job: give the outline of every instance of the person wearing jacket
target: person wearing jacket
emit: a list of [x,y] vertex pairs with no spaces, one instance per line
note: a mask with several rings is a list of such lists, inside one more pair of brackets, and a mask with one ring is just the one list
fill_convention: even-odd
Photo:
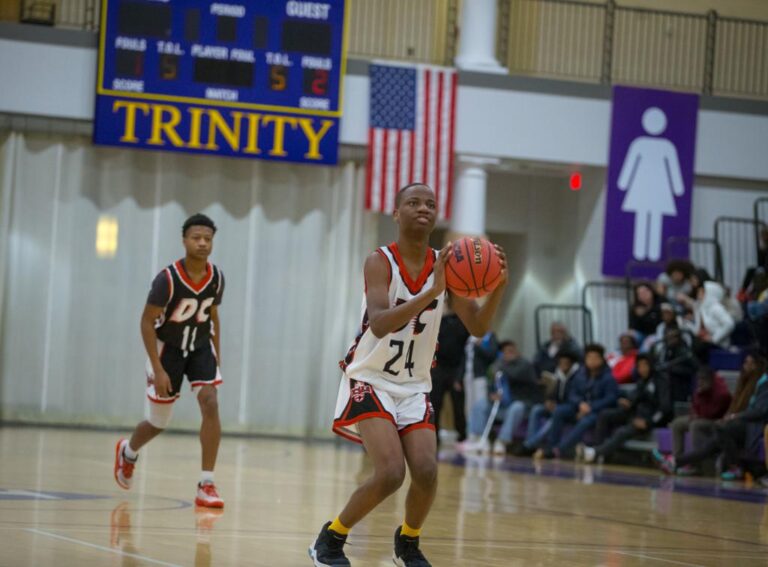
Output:
[[[567,401],[557,407],[553,413],[551,429],[546,439],[546,448],[539,449],[534,457],[550,458],[570,455],[575,447],[582,439],[585,433],[593,428],[601,411],[615,406],[618,398],[618,387],[605,361],[605,351],[603,345],[591,344],[585,348],[584,366],[573,379],[573,384],[569,391]],[[567,433],[563,434],[565,425],[573,422],[573,428]]]
[[653,334],[661,320],[660,308],[661,298],[655,291],[650,283],[640,283],[634,286],[634,298],[630,314],[629,323],[629,327],[640,334],[643,341],[646,336]]
[[634,380],[635,376],[634,372],[636,360],[638,353],[638,344],[635,332],[631,331],[623,332],[619,339],[619,351],[611,353],[606,357],[607,362],[611,369],[612,375],[618,384],[629,384]]
[[688,303],[694,314],[693,330],[696,336],[695,350],[697,357],[703,361],[708,361],[709,351],[715,348],[727,348],[730,344],[730,336],[735,327],[736,323],[724,305],[725,291],[721,285],[714,281],[706,281],[697,289],[697,301]]
[[699,449],[691,451],[678,458],[671,456],[661,457],[655,456],[662,470],[668,474],[675,474],[682,467],[699,463],[705,459],[718,454],[722,455],[723,480],[733,480],[741,477],[741,471],[738,466],[739,450],[745,448],[751,452],[756,452],[763,438],[764,427],[768,420],[768,372],[759,378],[754,391],[745,410],[736,414],[728,415],[716,425],[714,438]]
[[545,343],[538,351],[534,357],[533,362],[537,374],[540,378],[544,373],[555,373],[558,362],[557,356],[560,351],[567,350],[576,353],[579,357],[582,353],[579,345],[570,335],[568,330],[564,324],[560,322],[552,322],[550,329],[550,340]]
[[506,454],[506,445],[511,443],[515,431],[523,420],[529,408],[542,399],[540,386],[531,363],[521,356],[515,343],[511,341],[505,341],[500,344],[501,358],[491,366],[490,370],[495,385],[486,399],[477,401],[472,408],[470,418],[470,443],[468,448],[483,451],[488,451],[487,441],[483,446],[477,445],[491,413],[493,402],[500,401],[497,417],[503,421],[493,448],[493,454]]
[[[690,431],[692,448],[701,448],[713,434],[716,421],[724,416],[732,402],[732,398],[727,385],[723,378],[708,366],[702,366],[696,373],[696,390],[694,394],[690,414],[675,418],[670,425],[673,442],[673,455],[679,458],[685,451],[685,434]],[[682,472],[694,472],[686,470]]]
[[691,383],[698,366],[692,351],[684,341],[680,330],[674,327],[667,330],[664,340],[654,349],[655,363],[656,369],[667,376],[670,389],[672,402],[687,402],[691,396]]
[[440,419],[445,395],[449,392],[452,405],[455,428],[458,434],[458,442],[464,441],[466,436],[465,397],[463,379],[464,369],[465,345],[470,335],[456,313],[450,310],[450,304],[446,300],[446,308],[441,320],[438,337],[438,344],[433,367],[431,371],[432,387],[430,398],[433,407],[436,430],[439,444],[440,440]]
[[592,447],[577,446],[577,454],[581,453],[585,462],[591,463],[597,459],[609,457],[628,440],[645,434],[654,428],[663,425],[668,419],[671,413],[670,399],[667,379],[662,375],[654,371],[652,358],[647,354],[641,354],[637,356],[634,380],[637,384],[634,390],[618,399],[618,408],[603,409],[599,415],[596,428],[596,446]]
[[562,404],[568,399],[569,389],[572,384],[572,380],[581,367],[578,353],[567,349],[561,349],[557,355],[557,367],[548,386],[546,400],[542,403],[534,405],[529,414],[526,436],[523,446],[525,453],[532,454],[542,442],[551,425],[551,417],[558,404]]

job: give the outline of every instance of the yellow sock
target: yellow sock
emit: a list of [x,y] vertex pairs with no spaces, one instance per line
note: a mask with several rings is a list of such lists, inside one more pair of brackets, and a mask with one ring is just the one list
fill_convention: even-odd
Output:
[[401,528],[401,535],[412,538],[419,537],[421,532],[421,528],[416,529],[411,527],[404,521]]
[[330,525],[328,529],[332,530],[340,535],[349,535],[350,529],[342,524],[338,516],[337,516]]

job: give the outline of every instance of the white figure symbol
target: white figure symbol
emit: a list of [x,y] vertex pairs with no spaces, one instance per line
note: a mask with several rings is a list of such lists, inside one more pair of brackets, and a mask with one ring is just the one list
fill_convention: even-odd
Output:
[[659,137],[667,128],[667,118],[664,112],[656,107],[650,107],[643,113],[642,120],[643,127],[648,136],[640,136],[631,143],[619,175],[618,184],[619,190],[628,192],[622,204],[622,211],[635,213],[633,256],[639,260],[649,259],[653,261],[660,260],[661,254],[663,216],[678,216],[674,196],[683,196],[685,189],[676,148],[670,140]]

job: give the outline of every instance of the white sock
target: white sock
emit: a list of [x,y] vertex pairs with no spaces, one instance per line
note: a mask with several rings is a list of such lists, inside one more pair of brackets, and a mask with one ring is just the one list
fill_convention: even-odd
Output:
[[138,452],[133,450],[130,446],[130,442],[125,444],[123,452],[124,456],[130,461],[135,461],[138,457]]
[[208,483],[213,484],[214,482],[214,472],[212,471],[202,471],[201,473],[200,480],[200,484],[204,484]]

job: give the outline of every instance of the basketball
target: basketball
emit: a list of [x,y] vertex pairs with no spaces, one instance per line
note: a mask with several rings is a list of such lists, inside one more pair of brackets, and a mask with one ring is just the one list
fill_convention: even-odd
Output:
[[453,253],[447,262],[446,273],[446,284],[450,291],[461,297],[472,298],[478,298],[484,296],[493,291],[500,281],[502,265],[493,244],[486,239],[473,237],[465,237],[453,242]]

